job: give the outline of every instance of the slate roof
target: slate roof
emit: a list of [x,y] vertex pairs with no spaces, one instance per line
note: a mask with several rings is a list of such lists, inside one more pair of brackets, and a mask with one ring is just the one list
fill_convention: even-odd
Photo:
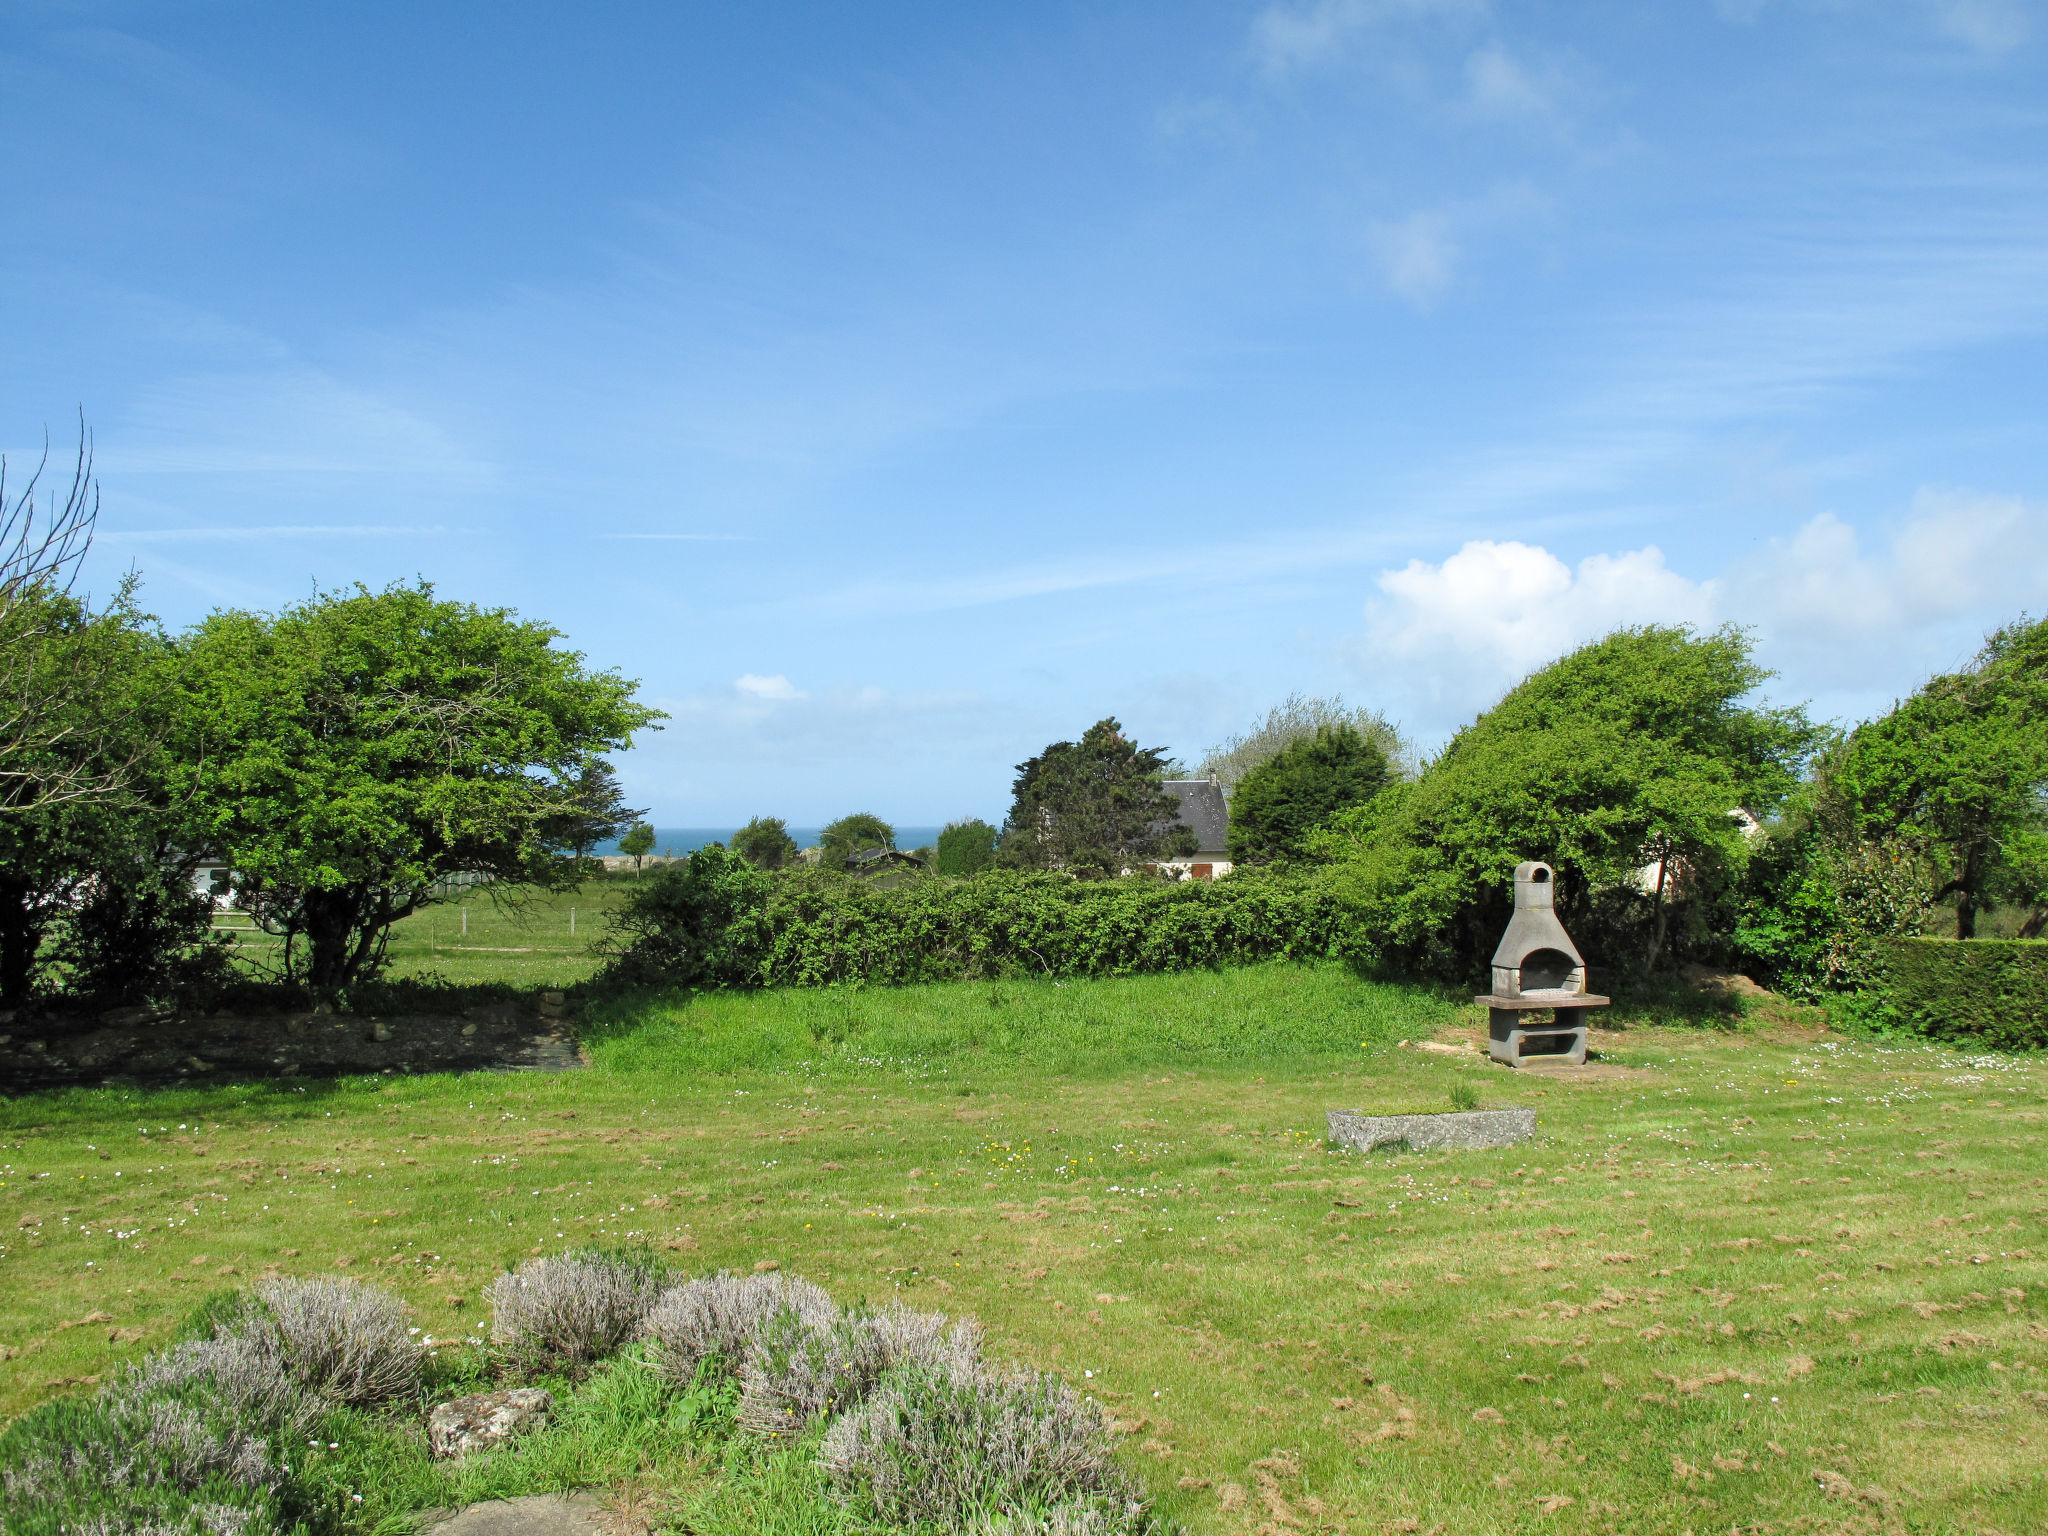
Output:
[[1221,785],[1211,779],[1168,779],[1163,785],[1178,801],[1178,820],[1194,831],[1197,839],[1197,857],[1209,860],[1227,858],[1228,811]]

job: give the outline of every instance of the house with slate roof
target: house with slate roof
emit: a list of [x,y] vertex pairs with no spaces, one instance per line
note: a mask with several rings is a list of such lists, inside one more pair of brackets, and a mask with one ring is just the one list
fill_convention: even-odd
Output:
[[1162,785],[1178,802],[1178,821],[1196,835],[1196,850],[1192,855],[1159,861],[1158,869],[1178,879],[1213,879],[1230,873],[1233,868],[1227,849],[1229,819],[1227,801],[1220,783],[1214,779],[1168,779]]

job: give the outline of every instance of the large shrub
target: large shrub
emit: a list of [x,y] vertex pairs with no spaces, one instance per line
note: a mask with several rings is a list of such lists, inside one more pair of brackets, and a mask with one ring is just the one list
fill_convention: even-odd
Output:
[[1174,971],[1282,958],[1327,957],[1337,942],[1335,909],[1310,876],[1241,876],[1218,882],[1168,882],[1148,879],[1084,882],[1061,875],[991,871],[964,881],[928,881],[884,889],[821,871],[757,872],[719,848],[708,848],[658,873],[628,899],[615,936],[613,974],[634,982],[719,987],[860,983],[899,984],[1020,974],[1062,977]]
[[1873,945],[1869,996],[1880,1018],[1918,1034],[2005,1049],[2048,1049],[2048,940],[1959,940],[1916,937],[1887,939]]
[[1812,1000],[1828,993],[1862,991],[1873,985],[1873,953],[1878,941],[1921,932],[1932,909],[1933,876],[1929,860],[1909,844],[1860,838],[1837,802],[1829,772],[1803,790],[1789,815],[1764,838],[1744,870],[1731,928],[1735,953],[1747,971],[1779,990]]
[[1230,803],[1229,852],[1234,861],[1254,863],[1300,858],[1308,852],[1308,837],[1341,810],[1366,803],[1398,776],[1385,744],[1344,723],[1320,726],[1313,734],[1296,738],[1272,757],[1250,769],[1238,783]]
[[[1356,957],[1449,976],[1472,975],[1494,946],[1508,915],[1515,864],[1540,857],[1556,866],[1562,920],[1596,963],[1652,965],[1686,932],[1679,905],[1720,889],[1749,856],[1737,809],[1769,815],[1789,793],[1818,736],[1801,711],[1764,708],[1752,696],[1768,675],[1751,661],[1748,638],[1733,629],[1702,635],[1685,628],[1649,627],[1618,631],[1533,674],[1457,735],[1417,779],[1392,785],[1363,806],[1339,815],[1318,850],[1339,860],[1335,888],[1351,914],[1346,935],[1369,948]],[[1645,890],[1640,871],[1655,863],[1679,876]]]

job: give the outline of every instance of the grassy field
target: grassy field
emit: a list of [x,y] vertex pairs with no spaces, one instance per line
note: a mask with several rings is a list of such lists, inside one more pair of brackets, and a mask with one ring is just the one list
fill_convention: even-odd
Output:
[[[578,891],[560,892],[479,887],[466,896],[433,904],[393,926],[388,949],[390,979],[433,979],[459,984],[497,983],[534,988],[565,988],[591,979],[600,963],[596,950],[611,917],[635,884],[629,876],[590,881]],[[240,958],[256,967],[272,960],[281,941],[253,927],[242,913],[228,912],[216,916],[215,929],[233,934]]]
[[[1639,1025],[1604,1036],[1594,1071],[1524,1076],[1411,1042],[1477,1038],[1477,1010],[1419,991],[1365,984],[1334,968],[1269,968],[1181,977],[738,996],[620,1005],[590,1023],[590,1071],[192,1089],[74,1091],[0,1102],[0,1414],[107,1371],[158,1342],[203,1294],[277,1269],[370,1277],[407,1295],[432,1333],[477,1333],[479,1287],[511,1261],[592,1241],[644,1240],[693,1269],[779,1265],[835,1290],[979,1316],[1004,1352],[1061,1371],[1110,1406],[1161,1505],[1197,1532],[2026,1532],[2048,1528],[2048,1159],[2041,1151],[2048,1062],[1849,1040],[1783,1021],[1718,1031]],[[1505,1153],[1347,1155],[1324,1149],[1325,1109],[1445,1107],[1461,1081],[1488,1103],[1536,1106],[1540,1139]]]

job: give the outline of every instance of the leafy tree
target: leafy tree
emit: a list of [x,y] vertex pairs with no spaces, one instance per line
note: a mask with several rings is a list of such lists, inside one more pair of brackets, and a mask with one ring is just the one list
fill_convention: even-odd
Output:
[[736,832],[731,841],[731,850],[757,869],[779,870],[791,865],[799,851],[782,818],[755,817]]
[[934,851],[934,865],[941,875],[956,877],[970,876],[994,865],[999,834],[996,828],[979,818],[949,823],[940,833]]
[[[0,819],[0,1007],[18,1007],[35,992],[39,970],[52,955],[45,941],[60,933],[89,905],[100,928],[118,927],[102,888],[113,878],[151,879],[174,848],[162,757],[169,646],[132,602],[132,584],[124,584],[112,602],[97,612],[70,595],[45,586],[15,594],[10,615],[15,624],[7,663],[27,679],[60,678],[68,685],[34,704],[36,730],[13,739],[6,754],[18,786],[29,786]],[[131,954],[132,984],[148,985],[156,962]],[[169,885],[175,891],[183,871],[169,870]]]
[[1178,821],[1178,802],[1163,786],[1164,749],[1141,748],[1127,737],[1113,716],[1091,725],[1078,742],[1056,742],[1017,768],[1013,802],[998,852],[998,862],[1007,867],[1058,869],[1084,877],[1113,876],[1150,861],[1194,853],[1195,836]]
[[633,858],[636,874],[640,871],[644,857],[654,850],[656,839],[655,829],[646,821],[638,821],[628,828],[620,838],[619,847],[622,854]]
[[[80,706],[82,701],[107,701],[109,679],[96,669],[117,664],[104,647],[79,643],[79,629],[92,615],[72,594],[73,583],[91,541],[99,506],[98,488],[92,474],[92,443],[81,418],[79,447],[68,492],[61,497],[42,492],[49,456],[47,436],[41,460],[25,479],[10,480],[10,466],[0,454],[0,816],[27,811],[45,803],[119,792],[130,758],[108,747],[125,733],[120,720]],[[124,608],[133,589],[124,584],[114,608]]]
[[1229,851],[1232,861],[1254,863],[1299,858],[1307,852],[1307,837],[1340,810],[1365,803],[1397,777],[1383,742],[1365,735],[1350,724],[1321,725],[1313,735],[1298,737],[1274,756],[1254,766],[1240,780],[1230,804]]
[[1654,965],[1663,953],[1675,891],[1666,879],[1644,892],[1641,871],[1654,862],[1706,890],[1738,870],[1750,852],[1735,809],[1768,815],[1789,795],[1820,736],[1800,709],[1772,709],[1750,701],[1769,674],[1752,661],[1748,636],[1732,628],[1703,635],[1679,626],[1619,630],[1533,674],[1459,734],[1417,779],[1392,785],[1363,806],[1339,814],[1316,848],[1345,862],[1335,878],[1354,912],[1353,929],[1381,947],[1379,957],[1448,974],[1470,974],[1483,964],[1508,916],[1513,865],[1539,856],[1557,867],[1563,918],[1589,950],[1619,943],[1632,926],[1642,939],[1644,962]]
[[425,583],[321,595],[275,615],[217,612],[188,637],[180,673],[179,746],[171,777],[175,797],[189,806],[200,840],[236,867],[247,906],[284,938],[285,971],[325,1000],[376,968],[390,925],[432,899],[436,881],[461,872],[564,889],[580,876],[571,838],[591,804],[587,789],[595,763],[662,716],[636,701],[634,683],[555,646],[559,632],[508,612],[439,599]]
[[1320,697],[1294,692],[1270,709],[1249,731],[1229,738],[1208,750],[1195,772],[1197,776],[1216,779],[1233,796],[1238,784],[1253,768],[1272,759],[1293,743],[1311,738],[1324,728],[1347,727],[1378,747],[1383,757],[1398,768],[1409,761],[1410,751],[1397,729],[1378,711],[1347,705],[1341,696]]
[[841,817],[823,828],[820,835],[821,862],[826,868],[841,869],[857,854],[874,849],[894,849],[894,828],[875,814],[862,812]]
[[1837,782],[1866,838],[1901,840],[1931,857],[1942,874],[1933,899],[1954,904],[1957,938],[1974,937],[1979,914],[2005,902],[2034,908],[2027,925],[2036,934],[2048,923],[2048,620],[2015,623],[1992,633],[1969,669],[1935,677],[1891,713],[1854,731],[1843,755]]
[[645,814],[643,809],[627,807],[613,765],[601,759],[593,759],[580,766],[568,784],[564,806],[546,828],[547,841],[572,849],[577,859],[588,861],[598,843],[623,833]]

